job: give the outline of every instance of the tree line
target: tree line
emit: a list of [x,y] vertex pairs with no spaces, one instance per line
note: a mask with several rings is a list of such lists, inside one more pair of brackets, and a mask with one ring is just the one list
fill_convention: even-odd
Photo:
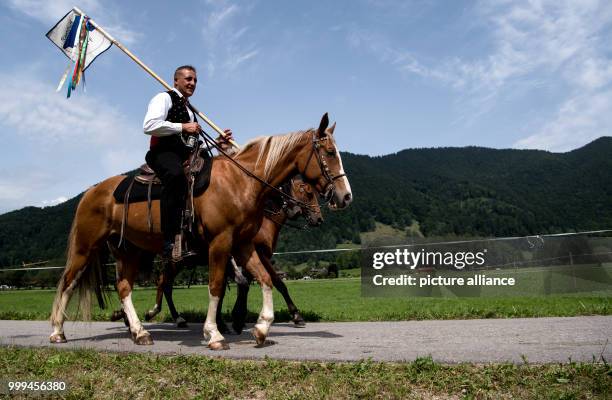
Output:
[[[612,228],[612,137],[602,137],[581,148],[565,153],[554,153],[537,150],[494,149],[478,147],[406,149],[393,154],[375,157],[342,153],[343,163],[351,183],[354,201],[347,210],[332,212],[323,207],[325,221],[321,227],[308,230],[283,229],[277,251],[285,251],[333,248],[340,244],[361,244],[362,233],[374,230],[376,221],[405,232],[416,223],[424,236],[450,236],[465,237],[516,236]],[[46,208],[28,207],[0,215],[0,268],[38,260],[51,260],[59,265],[63,262],[67,236],[81,194],[62,204]],[[286,265],[320,261],[335,262],[341,268],[358,265],[358,254],[339,253],[333,256],[317,255],[283,256],[282,263]]]

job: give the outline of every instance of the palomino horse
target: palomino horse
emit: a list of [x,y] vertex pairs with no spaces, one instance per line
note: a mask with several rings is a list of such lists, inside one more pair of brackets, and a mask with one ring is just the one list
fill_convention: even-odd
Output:
[[[268,215],[264,219],[260,229],[254,239],[254,245],[261,261],[271,277],[274,286],[282,295],[286,303],[293,322],[298,326],[305,326],[305,321],[290,296],[286,285],[278,275],[272,263],[272,258],[281,229],[288,219],[294,219],[291,210],[282,209],[275,215]],[[318,202],[311,186],[301,181],[294,181],[293,190],[293,196],[311,207],[306,208],[302,207],[301,210],[304,214],[309,225],[314,226],[319,226],[323,220]],[[249,285],[238,285],[238,292],[236,302],[232,311],[232,327],[236,333],[241,333],[245,325],[247,310],[247,300]]]
[[[262,288],[263,306],[253,330],[257,344],[263,344],[273,320],[272,284],[270,276],[261,262],[252,240],[259,230],[264,216],[264,201],[272,190],[290,177],[299,174],[323,196],[328,197],[330,208],[339,209],[347,207],[352,200],[352,194],[333,135],[335,125],[328,128],[329,120],[325,113],[318,128],[278,136],[258,138],[248,143],[233,159],[217,158],[212,166],[210,184],[206,192],[193,199],[199,240],[198,253],[208,255],[209,275],[209,304],[203,331],[209,348],[216,350],[228,348],[215,322],[218,304],[225,282],[225,270],[230,254],[257,279]],[[66,307],[75,289],[80,288],[82,303],[85,307],[92,291],[99,288],[100,272],[97,254],[102,247],[109,243],[118,264],[117,288],[130,325],[130,330],[136,344],[151,344],[152,339],[139,320],[131,299],[132,287],[137,274],[140,252],[161,253],[162,238],[159,228],[159,202],[153,203],[154,233],[150,233],[147,221],[147,204],[140,203],[130,204],[128,224],[123,231],[128,244],[122,248],[115,245],[117,236],[121,230],[123,206],[114,200],[113,193],[123,176],[108,179],[89,189],[79,203],[69,237],[67,263],[59,283],[51,315],[53,330],[49,340],[54,343],[66,342],[63,329]],[[255,179],[235,164],[234,160],[257,176],[261,176],[267,183]]]
[[[317,197],[311,186],[303,181],[301,177],[291,179],[284,191],[304,205],[300,205],[291,199],[285,199],[277,194],[272,194],[268,200],[262,225],[254,240],[260,259],[271,277],[274,287],[283,295],[293,322],[299,326],[303,326],[305,322],[290,296],[287,287],[271,265],[271,258],[277,243],[280,230],[287,220],[294,220],[303,214],[309,226],[319,226],[323,220]],[[173,320],[179,327],[187,327],[185,319],[179,315],[173,302],[172,293],[173,282],[177,272],[175,263],[170,263],[159,275],[157,283],[156,303],[153,308],[145,313],[145,320],[150,321],[161,312],[164,295]],[[232,314],[233,318],[232,324],[238,334],[243,330],[246,313],[246,298],[249,289],[248,282],[244,281],[244,283],[238,282],[238,298]],[[126,314],[121,310],[116,310],[110,320],[115,321],[121,319],[129,326]],[[217,325],[222,333],[229,332],[221,318],[221,306],[218,306]],[[226,272],[232,272],[228,265]]]

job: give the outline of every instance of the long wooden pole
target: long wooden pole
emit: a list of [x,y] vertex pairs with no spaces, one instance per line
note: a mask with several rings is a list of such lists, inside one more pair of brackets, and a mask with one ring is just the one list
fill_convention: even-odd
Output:
[[[113,44],[115,45],[134,61],[168,90],[172,90],[172,87],[131,52],[100,26],[91,19],[88,21],[103,35]],[[192,105],[191,107],[194,112],[214,130],[223,137],[226,137],[225,133],[205,115]],[[84,17],[86,14],[77,7],[73,7],[73,11]],[[234,140],[230,140],[232,145],[239,149],[238,145]]]

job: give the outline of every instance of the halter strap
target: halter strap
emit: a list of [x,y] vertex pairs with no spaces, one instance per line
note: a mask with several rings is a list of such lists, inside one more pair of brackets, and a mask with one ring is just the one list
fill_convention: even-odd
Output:
[[324,192],[318,194],[327,199],[324,201],[328,204],[331,200],[335,191],[335,186],[334,181],[341,178],[346,176],[345,172],[344,174],[334,175],[330,170],[328,166],[326,161],[324,160],[319,152],[319,148],[321,147],[320,142],[326,141],[330,138],[327,136],[318,139],[315,137],[316,131],[313,131],[312,138],[312,150],[310,154],[306,163],[305,168],[307,168],[314,154],[316,154],[316,159],[321,171],[322,175],[325,179],[327,181],[325,187],[323,188]]

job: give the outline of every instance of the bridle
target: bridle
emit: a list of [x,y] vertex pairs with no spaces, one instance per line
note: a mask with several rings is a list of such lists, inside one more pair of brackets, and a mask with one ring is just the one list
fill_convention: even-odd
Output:
[[[289,227],[301,230],[308,230],[310,224],[312,224],[314,220],[311,213],[314,209],[318,209],[320,213],[320,207],[308,204],[308,207],[304,207],[302,202],[291,196],[292,197],[281,197],[282,203],[277,210],[266,208],[264,208],[264,212],[272,222],[280,226],[289,226]],[[299,207],[300,212],[304,217],[307,223],[304,226],[292,224],[286,221],[282,223],[273,218],[284,213],[288,220],[295,220],[298,214],[293,214],[292,208]],[[288,182],[278,188],[286,193],[291,193],[291,192],[295,186],[294,178],[291,178]],[[305,193],[307,184],[304,182],[297,183],[300,193]]]
[[334,175],[330,170],[326,162],[322,157],[319,151],[321,147],[326,148],[321,144],[329,140],[329,135],[319,138],[316,137],[316,131],[313,130],[312,137],[312,150],[305,165],[304,170],[307,170],[312,158],[316,154],[315,160],[316,159],[322,175],[325,179],[326,183],[319,195],[324,198],[325,204],[329,204],[331,201],[335,192],[335,186],[334,181],[347,175],[344,173],[338,175]]
[[[345,174],[333,175],[329,169],[325,160],[323,160],[318,150],[321,147],[320,142],[326,141],[330,138],[326,135],[325,137],[317,139],[315,130],[312,131],[312,150],[303,170],[306,170],[314,154],[316,154],[316,158],[322,174],[327,181],[322,193],[318,194],[325,199],[325,204],[329,204],[332,200],[335,189],[334,181],[347,175]],[[237,161],[218,145],[214,139],[204,130],[200,130],[199,134],[209,147],[213,147],[216,149],[231,162],[246,174],[279,194],[284,198],[290,199],[301,207],[308,209],[313,207],[298,200],[280,190],[259,177],[247,169]]]

